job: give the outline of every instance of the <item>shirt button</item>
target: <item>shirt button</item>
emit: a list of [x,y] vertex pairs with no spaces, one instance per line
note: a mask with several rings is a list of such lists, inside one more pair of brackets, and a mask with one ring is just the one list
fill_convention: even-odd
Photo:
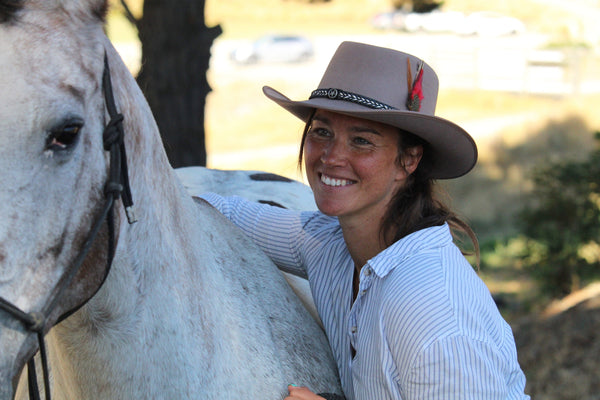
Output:
[[369,276],[371,274],[371,270],[370,268],[366,268],[365,271],[365,276]]
[[356,333],[357,329],[357,328],[358,327],[354,326],[352,327],[351,328],[351,333]]
[[367,290],[362,290],[360,293],[361,295],[365,295],[366,291]]

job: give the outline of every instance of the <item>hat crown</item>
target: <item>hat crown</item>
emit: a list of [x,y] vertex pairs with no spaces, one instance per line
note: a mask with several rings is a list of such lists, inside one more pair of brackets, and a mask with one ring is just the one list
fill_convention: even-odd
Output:
[[[422,91],[423,97],[421,101],[419,113],[434,115],[438,92],[438,77],[432,68],[414,56],[399,51],[353,42],[342,42],[338,48],[331,60],[318,87],[320,89],[339,89],[375,100],[390,106],[398,110],[408,111],[407,105],[412,85],[416,81],[419,64],[423,63]],[[410,64],[411,87],[408,86],[409,72],[407,60]]]

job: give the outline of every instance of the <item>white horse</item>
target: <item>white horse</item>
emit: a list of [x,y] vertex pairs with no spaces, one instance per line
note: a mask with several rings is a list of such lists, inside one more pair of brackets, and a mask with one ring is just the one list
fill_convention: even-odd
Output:
[[[183,167],[175,170],[184,186],[192,196],[197,197],[206,192],[212,192],[227,196],[237,195],[249,200],[289,209],[300,210],[317,210],[312,190],[306,185],[278,175],[261,171],[226,170],[210,169],[203,167]],[[311,293],[309,284],[306,277],[282,271],[284,277],[294,292],[321,328],[323,326]]]
[[[327,340],[270,260],[213,208],[204,203],[196,204],[170,167],[151,113],[138,87],[102,30],[107,0],[0,0],[0,232],[0,298],[26,315],[0,308],[0,399],[11,399],[24,363],[37,351],[36,335],[31,329],[46,333],[63,314],[73,312],[46,335],[53,397],[60,399],[196,398],[201,399],[282,399],[290,382],[303,383],[318,392],[341,392]],[[116,245],[112,267],[105,278],[110,230],[105,222],[78,272],[72,270],[105,203],[105,197],[115,193],[113,183],[104,194],[111,163],[103,144],[103,129],[110,119],[102,83],[105,53],[110,66],[116,107],[124,116],[124,138],[131,189],[138,221],[129,225],[121,200],[115,203],[114,216]],[[39,312],[44,318],[22,323]]]

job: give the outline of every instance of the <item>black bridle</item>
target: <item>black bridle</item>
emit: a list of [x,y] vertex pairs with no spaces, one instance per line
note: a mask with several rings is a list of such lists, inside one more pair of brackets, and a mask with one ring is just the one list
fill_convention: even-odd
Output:
[[[115,251],[114,204],[116,199],[121,198],[130,224],[136,222],[128,175],[124,142],[123,117],[117,110],[114,99],[107,55],[105,53],[102,83],[106,106],[110,119],[103,132],[104,149],[110,153],[110,163],[108,177],[104,188],[105,202],[101,212],[96,218],[80,252],[71,265],[62,281],[62,285],[41,311],[27,312],[23,311],[10,302],[0,296],[0,309],[6,312],[23,323],[27,330],[37,334],[41,358],[46,400],[51,400],[48,364],[44,340],[44,334],[48,330],[47,319],[67,290],[80,269],[96,238],[104,222],[108,224],[108,238],[107,267],[102,281],[90,298],[99,290],[108,275]],[[33,356],[28,363],[28,378],[30,399],[35,400],[40,398]],[[63,320],[76,311],[87,302],[89,297],[83,303],[59,317],[57,323]]]

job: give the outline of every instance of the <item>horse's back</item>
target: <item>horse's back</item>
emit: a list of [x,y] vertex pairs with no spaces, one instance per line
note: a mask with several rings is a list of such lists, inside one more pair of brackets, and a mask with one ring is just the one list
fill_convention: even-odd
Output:
[[[243,197],[248,200],[295,210],[313,210],[317,209],[311,189],[307,185],[276,174],[259,171],[235,170],[221,170],[202,167],[184,167],[175,170],[182,183],[188,192],[196,198],[207,192],[213,192],[223,196],[230,196],[234,195]],[[291,273],[281,271],[287,282],[316,322],[323,328],[322,322],[317,312],[308,281],[305,276],[296,276]]]
[[275,205],[290,209],[301,210],[313,210],[317,209],[311,189],[305,184],[276,174],[259,171],[231,170],[221,170],[202,167],[186,167],[175,169],[176,173],[190,194],[197,196],[207,192],[214,192],[224,196],[238,195],[252,201]]
[[[230,359],[237,363],[235,368],[263,371],[263,376],[255,376],[251,373],[237,375],[246,377],[249,381],[242,385],[239,396],[247,397],[249,386],[263,386],[257,393],[266,393],[279,390],[281,395],[285,395],[287,383],[295,382],[310,385],[314,392],[340,392],[337,371],[326,336],[295,294],[270,259],[243,233],[208,203],[198,203],[197,207],[204,225],[211,227],[212,235],[204,247],[213,249],[206,255],[219,261],[213,266],[219,271],[212,271],[213,284],[220,292],[216,300],[227,321],[222,327],[228,332],[220,332],[228,338],[223,343],[232,343],[245,349],[239,353],[233,352],[220,359]],[[227,237],[227,243],[222,242],[222,237]],[[231,392],[232,388],[222,388]]]

